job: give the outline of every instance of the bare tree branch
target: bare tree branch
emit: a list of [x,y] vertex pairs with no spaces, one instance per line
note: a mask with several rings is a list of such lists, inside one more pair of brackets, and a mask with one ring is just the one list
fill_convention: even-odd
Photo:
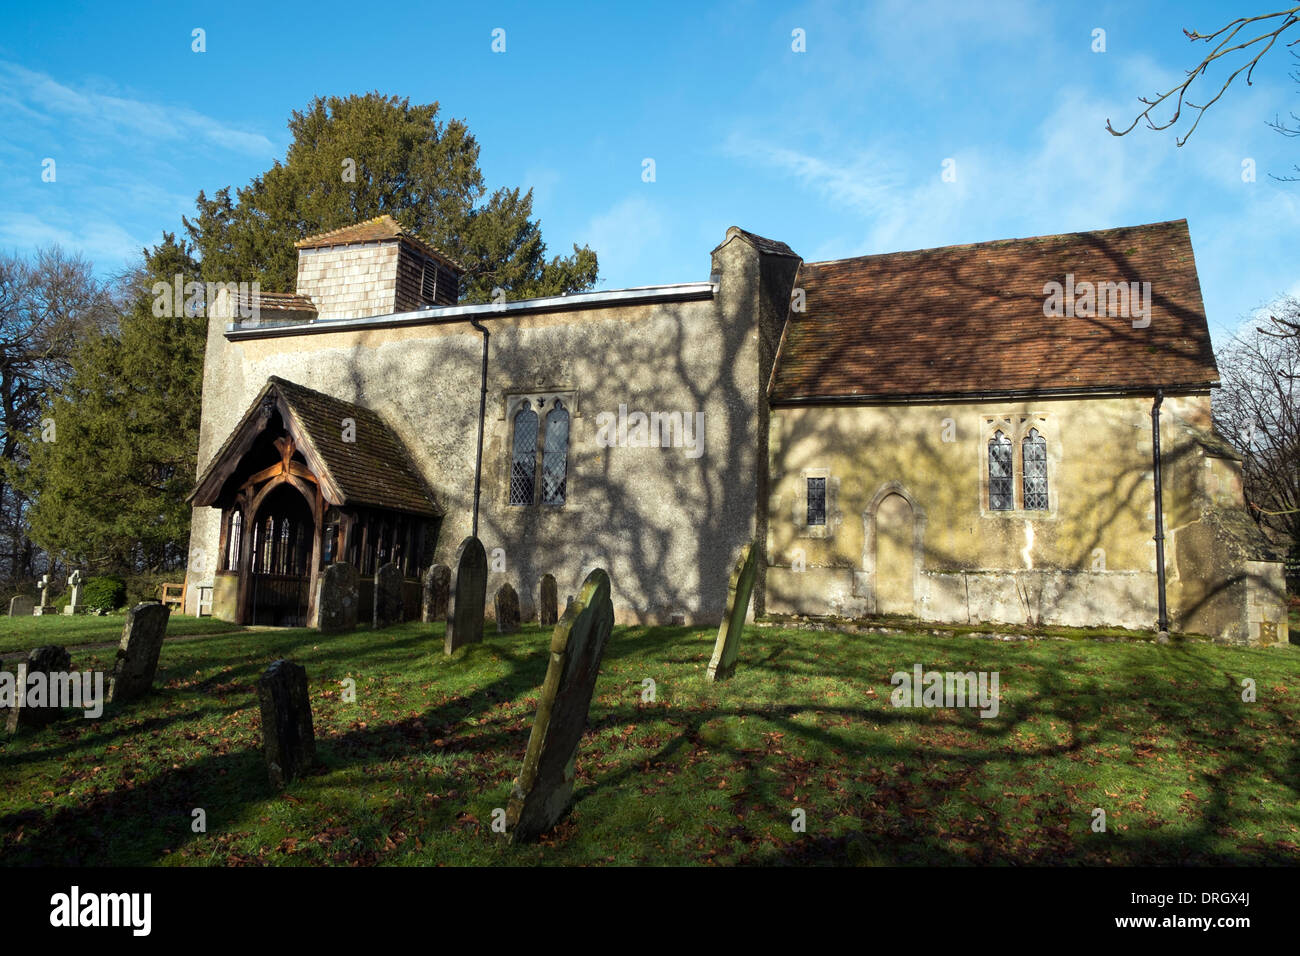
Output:
[[[1283,32],[1300,22],[1300,5],[1289,9],[1253,17],[1237,18],[1209,35],[1183,29],[1184,34],[1193,42],[1200,40],[1208,43],[1220,37],[1218,44],[1196,67],[1189,71],[1185,80],[1154,99],[1138,97],[1147,106],[1128,127],[1121,131],[1114,128],[1108,118],[1106,128],[1112,135],[1123,136],[1130,132],[1144,119],[1151,130],[1163,130],[1171,127],[1180,119],[1184,105],[1197,111],[1196,118],[1188,132],[1176,141],[1179,148],[1187,142],[1207,110],[1218,101],[1237,77],[1245,71],[1247,85],[1253,85],[1251,78],[1255,66],[1274,44]],[[1214,96],[1201,106],[1184,99],[1193,82],[1205,73],[1210,64],[1237,51],[1246,50],[1262,42],[1263,46],[1255,52],[1253,58],[1231,73]],[[1281,17],[1281,24],[1274,29],[1246,41],[1231,45],[1241,31],[1251,24],[1273,21]],[[1156,123],[1151,116],[1152,110],[1171,99],[1176,96],[1175,112],[1166,123]],[[1285,45],[1294,46],[1300,43],[1298,38]]]

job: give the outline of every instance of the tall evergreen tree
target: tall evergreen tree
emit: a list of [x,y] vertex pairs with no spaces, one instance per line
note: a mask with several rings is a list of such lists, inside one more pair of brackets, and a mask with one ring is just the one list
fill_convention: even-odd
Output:
[[460,291],[462,302],[485,302],[499,286],[513,299],[590,289],[597,279],[598,260],[591,248],[575,246],[572,256],[547,258],[538,222],[532,218],[532,192],[501,188],[487,196],[478,164],[479,145],[462,121],[438,121],[438,104],[411,105],[407,99],[372,94],[315,99],[304,111],[293,113],[288,126],[294,137],[285,159],[232,195],[228,186],[211,197],[199,193],[196,218],[184,221],[209,281],[259,281],[266,291],[293,291],[296,278],[295,240],[388,213],[426,242],[460,262],[466,268]]
[[154,284],[197,281],[199,268],[187,243],[165,233],[162,243],[145,252],[145,264],[123,280],[127,307],[116,330],[86,340],[73,360],[74,373],[58,394],[52,394],[44,418],[53,422],[53,433],[30,432],[26,444],[31,461],[25,476],[26,490],[36,499],[29,512],[32,539],[52,553],[92,569],[131,572],[169,569],[183,563],[190,515],[185,499],[194,482],[206,320],[186,313],[183,302],[154,294]]

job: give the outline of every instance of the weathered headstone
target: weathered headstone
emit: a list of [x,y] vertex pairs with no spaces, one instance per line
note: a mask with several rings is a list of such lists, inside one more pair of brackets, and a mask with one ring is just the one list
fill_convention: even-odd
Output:
[[451,569],[445,565],[435,564],[427,571],[423,579],[421,617],[423,623],[443,621],[447,618],[451,576]]
[[555,578],[549,573],[542,576],[539,589],[539,625],[544,626],[554,626],[558,619],[558,603],[557,586]]
[[151,689],[170,614],[170,607],[157,603],[140,603],[128,612],[109,685],[108,702],[120,702],[144,696]]
[[708,667],[707,677],[711,681],[719,681],[730,677],[734,671],[741,636],[751,597],[756,575],[756,548],[753,541],[742,548],[729,581],[727,607],[717,635],[714,651]]
[[403,598],[403,574],[396,564],[389,562],[375,571],[374,582],[373,625],[376,629],[402,623],[404,615]]
[[69,604],[62,611],[66,615],[84,614],[87,609],[82,603],[82,576],[79,569],[74,569],[68,579],[70,594]]
[[274,789],[282,789],[288,782],[301,775],[314,761],[315,743],[306,671],[303,666],[281,658],[272,663],[257,683],[257,690],[260,704],[264,749],[270,783]]
[[320,576],[317,604],[317,628],[323,633],[334,633],[356,629],[358,622],[359,590],[359,575],[356,569],[349,564],[338,562],[328,566]]
[[[53,674],[68,674],[71,670],[71,656],[63,646],[47,645],[30,650],[26,660],[17,665],[13,689],[14,695],[5,724],[6,731],[11,735],[22,729],[44,726],[56,720],[62,713],[58,707],[51,706],[49,676]],[[42,686],[42,696],[35,699],[27,698],[25,693],[31,676],[38,673],[46,676]]]
[[550,658],[523,766],[514,783],[506,814],[506,824],[515,842],[530,841],[550,830],[565,814],[572,794],[578,745],[586,728],[591,699],[606,644],[615,621],[608,574],[598,567],[586,577],[577,601],[572,604],[554,630],[550,646]]
[[34,608],[34,603],[31,597],[26,595],[17,595],[11,599],[9,610],[9,617],[18,617],[33,616]]
[[444,650],[446,654],[450,654],[463,645],[482,641],[487,584],[487,562],[485,549],[480,540],[471,535],[462,541],[458,551],[452,602],[447,625]]
[[49,597],[50,579],[48,573],[41,577],[38,582],[38,586],[40,590],[40,603],[33,610],[34,615],[38,616],[55,613],[56,609],[49,603]]
[[513,633],[519,630],[521,618],[518,594],[512,586],[507,581],[497,591],[494,601],[497,631],[501,634]]

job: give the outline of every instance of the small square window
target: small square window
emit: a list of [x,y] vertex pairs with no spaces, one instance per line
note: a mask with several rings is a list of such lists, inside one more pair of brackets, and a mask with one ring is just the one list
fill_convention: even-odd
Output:
[[807,526],[824,526],[826,522],[826,477],[807,478]]

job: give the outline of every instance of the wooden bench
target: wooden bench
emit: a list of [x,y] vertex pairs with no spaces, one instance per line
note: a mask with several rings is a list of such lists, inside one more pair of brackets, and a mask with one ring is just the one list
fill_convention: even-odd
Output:
[[179,610],[183,607],[185,588],[184,583],[165,583],[160,586],[161,595],[160,599],[163,604],[172,608]]

